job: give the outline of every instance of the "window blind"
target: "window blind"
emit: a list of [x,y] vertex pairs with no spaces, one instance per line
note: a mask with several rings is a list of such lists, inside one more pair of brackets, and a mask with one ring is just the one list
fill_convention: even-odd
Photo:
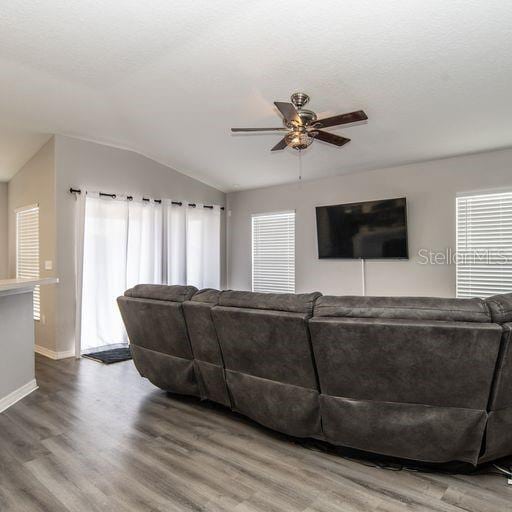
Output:
[[457,297],[480,297],[484,298],[495,294],[512,292],[512,192],[466,196],[457,198],[456,244],[457,248],[456,263]]
[[[39,206],[29,206],[16,211],[16,274],[18,278],[39,279],[39,274]],[[40,287],[36,286],[33,293],[34,305],[34,320],[40,320]]]
[[288,211],[265,214],[257,214],[252,216],[252,291],[260,292],[295,293],[295,212]]

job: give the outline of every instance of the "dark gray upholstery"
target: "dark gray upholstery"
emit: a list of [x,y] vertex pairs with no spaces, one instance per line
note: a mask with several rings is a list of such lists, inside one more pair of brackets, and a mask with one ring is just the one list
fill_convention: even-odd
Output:
[[307,324],[316,294],[295,295],[289,294],[270,294],[230,291],[221,293],[219,305],[212,309],[213,318],[224,358],[228,387],[234,409],[267,426],[295,436],[312,436],[321,434],[318,398],[318,390]]
[[485,442],[484,446],[485,450],[479,460],[479,462],[486,462],[508,456],[512,455],[512,406],[507,408],[491,411],[489,412],[486,431]]
[[507,323],[502,326],[503,330],[502,334],[500,352],[498,360],[492,393],[489,406],[490,410],[495,410],[507,408],[512,408],[512,323]]
[[503,331],[499,357],[489,407],[489,416],[485,440],[485,451],[481,460],[486,461],[505,456],[512,455],[512,322],[512,293],[487,297],[486,302],[490,310],[493,322],[502,324]]
[[193,287],[150,285],[139,285],[126,291],[124,296],[118,297],[118,304],[130,341],[134,362],[140,373],[158,387],[172,392],[199,396],[199,388],[194,371],[194,362],[183,311],[183,300],[190,298],[197,289]]
[[[321,400],[322,421],[327,440],[335,444],[344,444],[348,416],[371,427],[365,434],[363,426],[350,446],[368,451],[374,451],[405,458],[416,458],[411,450],[416,434],[421,435],[424,441],[421,460],[432,462],[445,462],[456,460],[477,463],[486,417],[486,410],[500,344],[501,328],[495,324],[485,323],[334,317],[315,317],[309,322],[322,395]],[[395,452],[389,452],[390,441]]]
[[311,316],[315,302],[321,295],[319,292],[315,292],[306,294],[297,294],[285,293],[281,294],[269,293],[260,293],[241,291],[230,291],[221,292],[219,303],[220,306],[281,311],[293,313],[302,313]]
[[378,401],[353,400],[346,398],[340,398],[321,394],[321,413],[326,439],[334,444],[397,457],[439,463],[453,461],[462,461],[477,464],[486,419],[485,411],[457,408],[435,407],[419,404],[412,404]]
[[124,295],[128,297],[137,298],[158,300],[176,302],[183,302],[190,299],[197,292],[197,288],[193,286],[182,286],[176,285],[172,286],[148,284],[139,284],[125,291]]
[[314,318],[309,322],[322,393],[341,397],[380,401],[427,404],[440,406],[486,409],[500,342],[501,329],[494,324],[480,324],[449,322],[422,322],[406,320],[354,319],[346,318]]
[[198,292],[188,301],[183,304],[184,311],[191,345],[194,356],[196,374],[202,398],[211,400],[227,406],[231,405],[227,388],[222,355],[210,309],[218,303],[220,291],[211,289],[205,289]]
[[492,321],[501,324],[509,322],[512,322],[512,292],[507,294],[496,295],[486,299],[485,301],[489,308],[492,316]]
[[485,450],[482,460],[490,460],[507,455],[512,455],[512,323],[507,323],[502,326],[503,331],[501,340],[501,344],[489,406],[489,416],[485,440]]
[[438,463],[456,461],[474,464],[512,455],[512,294],[492,297],[486,300],[397,297],[323,297],[318,293],[297,295],[208,290],[197,291],[192,287],[170,287],[142,285],[129,290],[118,300],[131,342],[135,364],[141,373],[162,389],[206,398],[228,406],[271,428],[296,436],[323,439],[335,444],[402,458]]
[[315,317],[342,317],[403,319],[416,320],[454,321],[465,322],[491,322],[491,316],[486,303],[480,299],[464,299],[417,297],[387,297],[353,296],[340,297],[332,296],[322,296],[315,304]]

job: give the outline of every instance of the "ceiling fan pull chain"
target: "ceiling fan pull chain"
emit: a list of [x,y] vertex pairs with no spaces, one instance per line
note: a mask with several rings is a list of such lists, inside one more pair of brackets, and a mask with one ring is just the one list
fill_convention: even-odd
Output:
[[302,180],[302,149],[299,149],[299,174],[298,179],[300,184]]

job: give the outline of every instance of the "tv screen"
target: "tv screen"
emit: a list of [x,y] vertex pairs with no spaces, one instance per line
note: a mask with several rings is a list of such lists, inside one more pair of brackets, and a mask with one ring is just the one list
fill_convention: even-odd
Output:
[[406,202],[405,198],[394,199],[316,207],[318,250],[319,258],[342,258],[361,259],[408,258],[407,227]]

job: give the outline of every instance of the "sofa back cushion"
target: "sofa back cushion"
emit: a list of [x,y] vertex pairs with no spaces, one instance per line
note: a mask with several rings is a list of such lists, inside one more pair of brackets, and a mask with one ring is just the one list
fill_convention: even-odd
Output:
[[294,385],[317,389],[317,385],[310,344],[307,322],[309,315],[271,310],[216,306],[212,310],[215,325],[227,369],[263,378]]
[[118,303],[131,344],[151,350],[184,358],[193,359],[183,312],[182,303],[158,300],[137,298],[122,296],[118,298]]
[[139,284],[125,291],[124,296],[133,298],[158,300],[174,302],[183,302],[186,300],[190,300],[194,294],[198,291],[196,287],[192,286],[188,286],[174,285],[170,286],[166,285],[144,284]]
[[314,317],[310,322],[312,341],[322,393],[345,398],[378,401],[422,404],[435,406],[486,409],[500,347],[501,327],[492,323],[405,320],[398,319]]
[[246,292],[222,292],[218,306],[211,309],[225,364],[227,384],[234,409],[267,426],[295,436],[305,437],[317,435],[321,432],[318,399],[318,387],[310,342],[308,324],[314,301],[319,294],[294,295],[290,294],[269,294]]
[[312,315],[315,301],[322,295],[318,292],[303,294],[281,293],[283,294],[271,293],[262,293],[242,291],[232,291],[225,291],[220,294],[219,305],[229,307],[264,310],[269,310]]
[[512,293],[505,294],[501,294],[488,297],[485,301],[489,308],[492,317],[492,321],[501,324],[512,322]]
[[486,303],[481,299],[466,299],[419,297],[382,297],[360,296],[322,296],[315,302],[314,317],[383,318],[381,319],[390,319],[467,322],[477,322],[482,323],[491,322],[491,316]]
[[211,288],[205,288],[196,292],[192,297],[190,301],[197,303],[204,303],[208,304],[212,306],[218,304],[221,292],[219,290]]

